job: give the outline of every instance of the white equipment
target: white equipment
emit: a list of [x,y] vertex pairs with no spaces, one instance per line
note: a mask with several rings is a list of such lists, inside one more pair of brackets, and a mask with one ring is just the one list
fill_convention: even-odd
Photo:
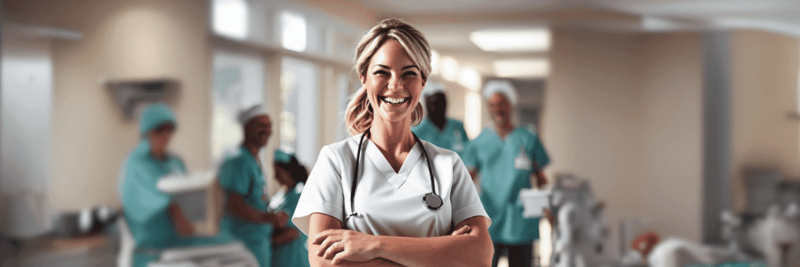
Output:
[[[218,233],[218,224],[222,211],[222,196],[213,173],[201,173],[190,176],[172,175],[161,178],[157,185],[158,189],[166,193],[171,194],[189,220],[192,221],[194,232],[201,236],[212,236]],[[149,263],[149,267],[259,267],[256,259],[242,242],[231,242],[226,244],[202,246],[182,247],[166,249],[160,252],[159,261]],[[118,220],[121,237],[120,253],[117,260],[117,267],[127,267],[131,266],[135,244],[134,240],[124,219],[120,217]]]

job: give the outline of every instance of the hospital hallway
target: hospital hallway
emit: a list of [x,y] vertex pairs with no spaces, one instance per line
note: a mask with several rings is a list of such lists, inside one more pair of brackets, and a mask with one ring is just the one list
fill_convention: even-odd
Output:
[[[271,259],[275,266],[309,266],[288,258],[308,254],[307,229],[292,218],[303,189],[310,189],[315,167],[329,145],[357,136],[345,119],[367,79],[356,66],[359,40],[383,19],[398,18],[421,31],[429,45],[430,71],[417,60],[416,70],[424,82],[419,104],[425,111],[411,129],[421,140],[457,153],[455,173],[470,178],[494,228],[488,228],[499,257],[497,266],[610,267],[764,266],[800,267],[800,0],[103,0],[0,0],[0,267],[59,266],[262,266]],[[435,186],[431,169],[414,171],[426,175],[421,184],[389,180],[396,188],[412,186]],[[247,207],[261,228],[235,220],[243,217],[235,207]],[[376,96],[381,105],[399,105],[416,98]],[[351,201],[349,180],[339,180],[343,200]],[[366,97],[364,114],[378,114]],[[224,177],[247,176],[255,179],[231,181]],[[418,59],[403,42],[408,59]],[[383,211],[401,212],[405,208],[391,207]]]

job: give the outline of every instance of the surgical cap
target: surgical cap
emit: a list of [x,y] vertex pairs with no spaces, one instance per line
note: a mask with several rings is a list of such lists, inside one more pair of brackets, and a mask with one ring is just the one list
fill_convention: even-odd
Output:
[[278,149],[274,151],[274,161],[280,163],[289,164],[294,156],[294,155],[291,154],[283,151],[283,150]]
[[512,106],[516,106],[518,98],[516,90],[511,82],[507,80],[492,80],[484,84],[483,95],[486,99],[490,99],[495,93],[500,93],[504,95],[511,104]]
[[256,117],[265,115],[269,115],[269,113],[266,107],[262,104],[257,104],[241,111],[238,115],[238,120],[241,125],[245,125],[246,124],[252,119]]
[[169,107],[163,104],[153,104],[147,107],[142,113],[139,126],[141,134],[144,134],[158,127],[163,124],[168,122],[173,124],[173,125],[177,126],[177,122],[174,114]]

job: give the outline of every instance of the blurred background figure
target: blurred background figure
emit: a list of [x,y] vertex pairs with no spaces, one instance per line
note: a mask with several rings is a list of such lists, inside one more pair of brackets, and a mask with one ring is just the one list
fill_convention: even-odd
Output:
[[549,158],[536,133],[530,131],[528,126],[513,122],[512,113],[518,101],[517,94],[512,84],[507,81],[488,81],[482,93],[487,100],[493,126],[484,130],[476,139],[471,142],[463,159],[474,178],[479,172],[481,176],[481,200],[487,212],[492,219],[492,224],[489,229],[495,248],[495,254],[492,265],[496,267],[501,255],[508,255],[509,266],[531,266],[533,258],[533,241],[539,239],[539,218],[523,218],[523,207],[519,200],[520,189],[531,188],[531,178],[535,179],[537,187],[543,187],[547,182],[541,169],[549,163]]
[[419,125],[412,127],[412,131],[421,139],[430,142],[438,147],[448,149],[456,152],[463,157],[462,153],[469,142],[469,140],[463,126],[463,122],[447,117],[447,99],[445,93],[445,89],[443,84],[434,82],[428,82],[423,90],[422,95],[427,116],[422,121]]
[[221,223],[222,231],[228,232],[245,243],[250,250],[257,259],[261,267],[267,267],[272,266],[272,244],[270,238],[275,230],[282,231],[289,218],[285,212],[274,212],[268,211],[268,196],[265,192],[266,185],[260,164],[259,151],[266,145],[271,134],[272,126],[268,111],[264,106],[259,104],[243,110],[239,113],[238,119],[244,130],[244,140],[236,154],[231,155],[221,164],[219,172],[219,181],[226,192],[226,211]]
[[[302,166],[294,155],[285,152],[281,150],[276,150],[274,154],[274,159],[275,179],[284,187],[273,198],[270,205],[277,207],[274,209],[286,212],[291,219],[297,206],[299,199],[308,176],[308,172],[306,168]],[[273,253],[272,266],[303,267],[310,266],[309,262],[307,246],[307,236],[300,232],[298,228],[289,220],[286,227],[280,231],[276,231],[273,235]]]
[[167,248],[191,245],[193,240],[180,237],[190,237],[193,233],[192,224],[186,217],[178,204],[173,201],[171,196],[158,189],[157,184],[162,177],[172,174],[186,174],[186,169],[181,157],[166,151],[177,125],[177,121],[172,111],[166,106],[162,104],[154,104],[145,108],[141,116],[139,131],[142,137],[141,141],[131,153],[121,168],[119,182],[119,189],[124,217],[127,227],[133,237],[135,244],[132,262],[132,266],[148,266],[149,262],[157,260],[161,251]]

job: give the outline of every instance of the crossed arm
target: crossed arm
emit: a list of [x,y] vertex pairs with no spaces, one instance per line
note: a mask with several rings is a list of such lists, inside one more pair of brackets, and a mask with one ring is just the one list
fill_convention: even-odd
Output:
[[490,266],[494,250],[488,231],[488,224],[487,219],[481,216],[472,217],[459,223],[452,234],[448,236],[419,238],[409,237],[379,236],[370,235],[350,230],[342,230],[340,221],[333,217],[319,213],[315,213],[310,216],[309,233],[309,258],[311,265],[315,267],[330,266]]

